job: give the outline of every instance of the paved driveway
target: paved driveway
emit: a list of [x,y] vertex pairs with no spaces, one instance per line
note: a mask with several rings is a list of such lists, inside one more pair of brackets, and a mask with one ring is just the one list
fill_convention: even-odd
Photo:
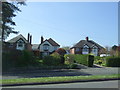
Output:
[[67,70],[69,69],[55,70],[39,70],[25,71],[19,71],[15,72],[17,71],[3,73],[3,74],[2,78],[5,79],[10,79],[23,78],[27,78],[42,77],[46,77],[61,76],[74,76],[89,75],[105,75],[114,74],[118,74],[118,68],[116,67],[117,68],[109,67],[97,67],[99,66],[91,67],[92,68],[88,67],[81,65],[80,65],[78,66],[82,69],[71,69]]

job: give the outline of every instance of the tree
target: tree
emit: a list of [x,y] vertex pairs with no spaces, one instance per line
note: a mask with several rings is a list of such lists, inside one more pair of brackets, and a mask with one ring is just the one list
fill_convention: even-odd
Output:
[[14,31],[14,28],[11,26],[16,26],[15,22],[11,19],[16,16],[16,12],[21,12],[21,10],[20,10],[18,5],[25,5],[25,2],[16,2],[18,1],[14,2],[10,2],[4,1],[6,2],[2,2],[2,11],[0,12],[2,15],[2,23],[1,21],[2,25],[2,38],[1,36],[3,42],[7,37],[8,37],[10,33],[14,33],[17,34],[18,32],[19,31]]
[[66,50],[69,50],[70,48],[70,46],[63,46],[62,48]]
[[116,51],[118,46],[114,45],[113,47],[112,45],[112,50]]
[[62,55],[66,54],[66,50],[62,48],[60,48],[56,50],[57,53],[61,55]]

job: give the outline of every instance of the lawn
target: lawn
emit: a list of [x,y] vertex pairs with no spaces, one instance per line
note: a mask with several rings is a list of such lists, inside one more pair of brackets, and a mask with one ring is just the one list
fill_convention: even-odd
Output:
[[29,83],[27,84],[32,83],[42,83],[57,82],[61,82],[74,81],[89,80],[105,79],[111,79],[118,78],[119,77],[120,79],[120,74],[115,74],[113,75],[101,75],[87,76],[72,76],[58,77],[49,77],[35,78],[27,78],[13,79],[6,79],[0,80],[1,83],[2,81],[2,84],[24,84]]

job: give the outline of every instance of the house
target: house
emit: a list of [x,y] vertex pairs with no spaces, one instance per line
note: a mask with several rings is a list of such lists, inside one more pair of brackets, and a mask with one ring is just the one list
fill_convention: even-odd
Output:
[[22,35],[21,34],[15,37],[10,40],[8,40],[7,43],[6,41],[4,46],[6,47],[4,47],[5,49],[14,50],[27,50],[31,51],[32,49],[32,43],[31,45],[32,38],[32,34],[31,36],[28,32],[28,40],[26,40],[26,38]]
[[41,54],[44,56],[48,55],[52,53],[60,47],[60,45],[51,38],[44,40],[43,36],[41,36],[41,40],[40,44],[33,44],[32,48],[33,52],[38,51],[39,49],[40,53]]
[[87,54],[91,53],[95,55],[96,56],[100,55],[100,52],[103,48],[104,50],[104,48],[92,40],[89,40],[88,36],[87,38],[86,36],[86,40],[82,40],[80,41],[75,45],[71,48],[70,49],[70,53],[73,54]]

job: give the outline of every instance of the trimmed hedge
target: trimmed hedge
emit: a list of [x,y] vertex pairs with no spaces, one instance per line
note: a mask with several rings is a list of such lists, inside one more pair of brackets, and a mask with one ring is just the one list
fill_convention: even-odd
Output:
[[50,66],[51,65],[60,65],[64,63],[64,58],[60,55],[58,53],[54,53],[49,56],[45,56],[43,59],[43,64]]
[[106,66],[109,67],[120,67],[120,57],[106,57]]
[[36,65],[36,61],[34,56],[33,58],[33,53],[29,51],[25,50],[22,51],[16,50],[12,51],[2,53],[2,68],[3,70],[7,70],[11,68],[22,67],[26,67],[32,65]]
[[91,55],[87,55],[73,54],[69,54],[64,56],[66,61],[70,63],[69,64],[76,62],[77,63],[85,65],[91,67],[93,66],[94,58],[95,57]]

